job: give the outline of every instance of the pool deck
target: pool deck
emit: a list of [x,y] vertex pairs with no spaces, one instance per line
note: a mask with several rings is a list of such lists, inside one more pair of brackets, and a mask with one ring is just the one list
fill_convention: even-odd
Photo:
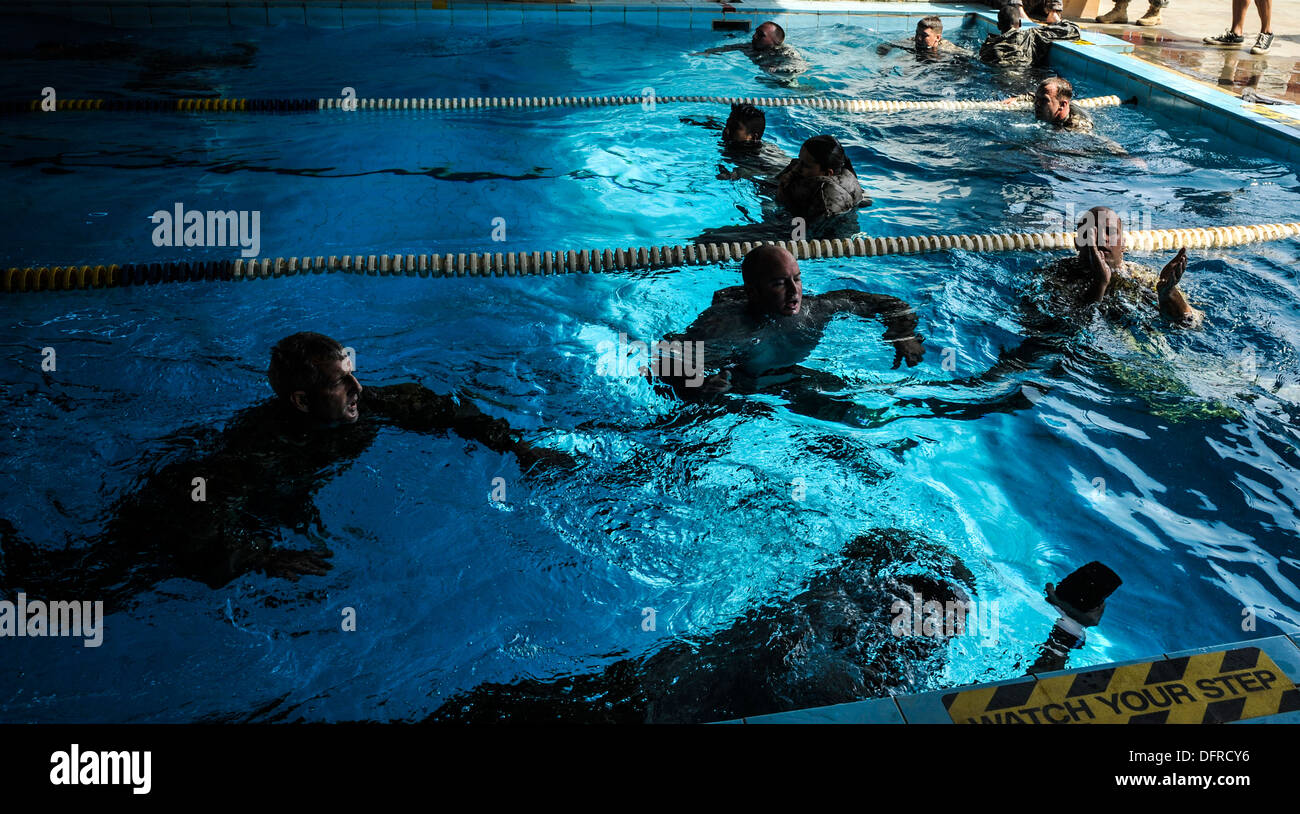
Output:
[[[1274,0],[1272,11],[1272,27],[1276,37],[1267,56],[1251,55],[1249,48],[1259,30],[1260,23],[1254,4],[1248,9],[1244,27],[1246,42],[1241,49],[1222,49],[1204,45],[1201,39],[1208,35],[1218,35],[1228,28],[1231,20],[1230,4],[1223,0],[1175,0],[1162,14],[1162,25],[1151,27],[1138,26],[1132,22],[1146,10],[1146,0],[1133,0],[1130,6],[1130,25],[1110,25],[1083,21],[1080,26],[1122,39],[1134,45],[1134,56],[1181,72],[1201,81],[1239,93],[1248,86],[1261,94],[1300,103],[1300,4],[1286,0]],[[1105,0],[1103,11],[1110,11],[1110,0]]]
[[942,724],[1173,723],[1300,724],[1300,633],[1172,652],[1147,658],[1011,678],[997,682],[961,686],[913,695],[903,695],[718,722],[737,724]]

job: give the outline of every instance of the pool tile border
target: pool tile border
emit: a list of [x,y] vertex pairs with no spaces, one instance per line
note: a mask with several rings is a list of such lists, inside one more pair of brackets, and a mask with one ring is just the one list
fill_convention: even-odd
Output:
[[[901,695],[844,704],[750,717],[722,722],[753,724],[874,723],[938,724],[954,725],[943,702],[943,696],[956,692],[1021,683],[1139,663],[1165,661],[1195,654],[1245,647],[1257,647],[1265,653],[1286,673],[1293,683],[1300,685],[1300,634],[1281,635],[1177,651],[1146,658],[1091,665],[1032,676],[1022,675],[999,681],[953,687],[911,695]],[[1231,722],[1241,724],[1275,724],[1300,723],[1300,711]],[[877,704],[873,709],[884,709],[886,704],[895,704],[902,720],[872,718],[864,705]]]

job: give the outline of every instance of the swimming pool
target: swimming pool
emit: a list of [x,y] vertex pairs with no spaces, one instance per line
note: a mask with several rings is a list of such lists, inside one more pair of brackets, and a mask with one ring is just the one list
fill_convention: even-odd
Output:
[[[102,527],[113,501],[194,447],[175,435],[219,426],[264,396],[268,347],[295,330],[321,330],[355,347],[362,385],[417,380],[439,393],[466,386],[484,409],[587,461],[571,477],[522,478],[512,460],[462,440],[385,430],[349,465],[330,470],[315,495],[321,529],[285,537],[294,548],[322,541],[334,551],[332,572],[291,584],[252,573],[216,590],[179,578],[158,584],[106,619],[102,648],[32,638],[0,667],[0,717],[7,721],[416,720],[476,685],[585,673],[724,629],[751,609],[793,597],[866,529],[903,528],[960,557],[976,576],[978,598],[1000,607],[998,644],[958,637],[891,687],[908,692],[1023,673],[1055,616],[1041,598],[1042,584],[1098,558],[1126,580],[1074,666],[1242,638],[1243,609],[1255,611],[1258,636],[1299,626],[1295,435],[1296,245],[1284,242],[1193,254],[1185,290],[1211,317],[1200,334],[1087,325],[1066,353],[977,389],[948,384],[983,372],[1030,333],[1019,305],[1045,255],[968,253],[802,262],[808,291],[854,288],[901,297],[916,308],[931,354],[921,367],[894,371],[878,325],[838,320],[806,364],[848,380],[856,417],[843,423],[800,414],[769,396],[770,412],[687,415],[634,376],[599,375],[603,350],[621,334],[648,342],[684,327],[738,276],[736,264],[615,275],[489,280],[316,276],[235,285],[191,284],[6,298],[5,396],[10,422],[0,491],[7,521],[41,547],[75,545]],[[682,121],[726,116],[708,105],[645,108],[255,115],[98,113],[0,117],[6,187],[17,191],[0,231],[4,265],[171,261],[178,250],[152,245],[150,213],[171,208],[259,210],[264,256],[531,250],[688,242],[703,230],[758,219],[763,207],[753,183],[716,180],[717,132]],[[706,30],[594,22],[589,26],[534,26],[220,29],[129,33],[85,25],[56,35],[90,60],[38,45],[53,35],[45,22],[7,26],[6,99],[52,84],[66,95],[321,97],[352,87],[364,96],[672,94],[997,99],[1018,88],[983,67],[928,66],[874,49],[903,32],[845,25],[789,29],[816,67],[793,88],[770,83],[743,58],[689,56],[722,40]],[[1129,106],[1096,111],[1098,126],[1148,167],[1007,113],[846,114],[794,107],[768,111],[768,137],[790,155],[806,137],[828,131],[841,139],[875,205],[857,214],[868,234],[1042,231],[1101,201],[1161,228],[1290,220],[1299,194],[1295,168]],[[926,398],[997,408],[935,415]],[[230,249],[194,249],[182,256],[228,258]],[[356,632],[339,630],[344,608],[356,609]],[[57,370],[42,371],[43,347],[56,349]],[[491,501],[494,477],[505,477],[506,501]],[[1081,97],[1111,89],[1076,81]]]

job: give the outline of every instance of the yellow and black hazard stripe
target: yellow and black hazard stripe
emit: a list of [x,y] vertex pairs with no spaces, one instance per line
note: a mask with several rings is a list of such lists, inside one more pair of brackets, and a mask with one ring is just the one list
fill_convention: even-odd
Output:
[[1095,670],[1074,674],[954,692],[942,697],[954,723],[1022,723],[1031,724],[1090,723],[1222,723],[1300,710],[1300,688],[1258,647],[1246,647]]

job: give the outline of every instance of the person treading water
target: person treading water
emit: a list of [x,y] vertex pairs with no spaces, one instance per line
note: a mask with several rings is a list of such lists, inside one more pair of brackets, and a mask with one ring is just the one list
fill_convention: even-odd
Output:
[[750,42],[720,46],[696,53],[695,56],[712,55],[737,51],[742,51],[759,67],[765,72],[779,78],[792,78],[808,69],[808,64],[799,52],[787,43],[784,29],[775,22],[766,21],[755,29]]
[[[872,201],[864,192],[851,162],[838,140],[828,134],[808,138],[801,146],[798,158],[792,160],[771,180],[756,180],[761,195],[771,194],[771,202],[783,209],[786,217],[779,216],[775,207],[765,206],[762,222],[708,229],[695,239],[696,243],[752,242],[785,240],[792,236],[790,217],[803,219],[804,233],[808,238],[846,238],[860,231],[855,210],[872,205]],[[720,165],[719,179],[735,178],[735,173]],[[761,158],[762,167],[770,167],[775,156],[769,152]]]
[[752,180],[767,199],[774,200],[776,188],[775,178],[790,162],[790,156],[772,142],[762,139],[766,129],[766,116],[764,111],[750,104],[732,104],[728,117],[721,126],[712,116],[703,121],[687,117],[679,120],[684,123],[720,131],[723,158],[731,161],[735,166],[731,169],[722,164],[717,165],[717,179],[722,180]]
[[908,51],[920,58],[932,60],[946,55],[971,57],[973,53],[943,37],[943,22],[938,16],[928,16],[918,21],[914,37],[907,40],[900,40],[878,46],[877,53],[883,56],[894,50]]
[[1187,251],[1183,248],[1157,273],[1147,267],[1125,260],[1124,226],[1121,217],[1111,208],[1098,206],[1088,210],[1080,220],[1076,230],[1076,255],[1050,264],[1039,272],[1053,289],[1066,298],[1067,305],[1078,307],[1096,305],[1109,317],[1118,317],[1134,308],[1156,309],[1176,327],[1198,328],[1203,324],[1204,313],[1190,306],[1178,287],[1187,268]]
[[[819,342],[830,320],[842,314],[881,319],[887,329],[881,340],[894,348],[893,367],[917,365],[924,357],[923,338],[916,333],[917,315],[906,302],[891,296],[846,289],[805,296],[798,262],[785,248],[765,244],[750,251],[742,263],[743,286],[726,288],[715,293],[712,304],[683,333],[666,336],[664,342],[702,342],[704,369],[717,371],[699,381],[689,382],[686,376],[660,372],[658,379],[684,401],[711,401],[726,393],[741,394],[792,391],[794,409],[823,416],[832,401],[817,389],[841,389],[846,385],[833,375],[800,367]],[[846,408],[842,403],[834,402],[838,411]]]
[[988,35],[979,51],[979,58],[987,64],[1008,68],[1046,65],[1051,42],[1057,40],[1078,40],[1082,34],[1076,24],[1066,21],[1037,25],[1027,28],[1022,27],[1022,0],[1009,0],[998,12],[998,23],[999,33]]
[[[453,432],[499,453],[513,453],[523,471],[544,465],[573,466],[568,454],[531,445],[503,419],[486,416],[464,395],[438,395],[414,382],[363,388],[356,379],[349,357],[337,341],[318,333],[302,332],[281,339],[272,349],[268,377],[276,397],[241,412],[219,436],[200,441],[207,454],[170,463],[156,470],[142,485],[117,502],[106,528],[81,546],[47,550],[32,546],[9,522],[0,519],[0,596],[20,589],[33,596],[56,596],[71,589],[103,598],[113,605],[165,578],[187,577],[217,589],[245,573],[257,571],[295,581],[303,575],[323,575],[330,567],[328,549],[292,550],[271,544],[286,528],[314,537],[321,523],[312,497],[340,467],[365,452],[385,425],[415,432]],[[176,440],[194,446],[194,432],[181,432]],[[203,478],[203,500],[195,500],[196,478]]]

